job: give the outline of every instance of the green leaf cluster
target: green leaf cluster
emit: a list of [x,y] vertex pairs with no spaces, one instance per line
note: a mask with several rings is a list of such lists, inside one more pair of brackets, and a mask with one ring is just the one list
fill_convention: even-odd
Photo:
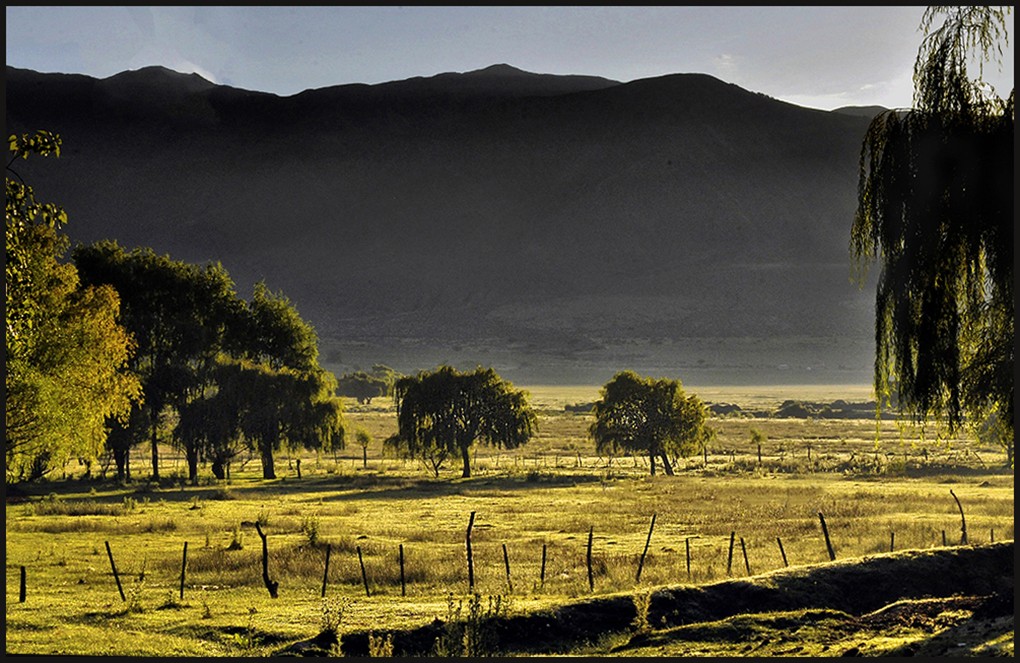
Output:
[[95,458],[105,446],[107,419],[125,419],[141,395],[140,381],[127,369],[135,344],[133,337],[118,322],[120,300],[113,287],[82,284],[75,266],[63,260],[70,240],[58,230],[67,222],[67,213],[56,204],[37,202],[33,190],[10,168],[16,158],[28,159],[29,155],[59,156],[61,139],[53,134],[42,132],[33,135],[9,136],[12,159],[7,168],[5,215],[6,424],[5,429],[6,475],[7,482],[38,478],[72,458]]
[[477,442],[504,448],[515,448],[527,442],[537,429],[537,418],[530,406],[527,393],[516,389],[490,368],[477,367],[473,372],[461,372],[445,364],[433,371],[425,371],[398,379],[394,387],[394,396],[397,406],[398,433],[387,441],[387,445],[400,450],[409,457],[421,459],[432,467],[437,476],[439,467],[447,456],[459,454],[463,462],[462,477],[471,477],[469,449]]
[[696,395],[686,395],[679,380],[644,378],[632,371],[619,372],[601,389],[600,398],[592,407],[595,420],[588,429],[599,453],[638,452],[647,454],[650,461],[650,471],[654,476],[656,457],[661,460],[664,470],[669,475],[673,474],[671,458],[686,457],[700,450],[711,434],[706,425],[707,409]]
[[[875,309],[875,388],[883,405],[893,405],[917,421],[939,420],[953,433],[967,422],[995,434],[1004,445],[1010,467],[1013,463],[1014,289],[1014,91],[1001,99],[979,77],[971,78],[966,67],[973,56],[982,67],[999,53],[1007,34],[1003,9],[980,7],[930,7],[921,24],[926,33],[915,64],[915,107],[907,111],[888,111],[874,118],[861,149],[857,209],[851,230],[851,251],[861,281],[872,262],[880,262]],[[932,29],[938,16],[945,16],[941,27]]]
[[[257,283],[250,303],[239,298],[225,269],[218,262],[202,266],[177,261],[144,247],[127,251],[111,240],[75,248],[74,259],[85,279],[115,287],[124,302],[123,322],[139,342],[131,366],[141,379],[146,399],[117,439],[122,441],[117,448],[125,451],[147,439],[151,441],[154,477],[158,477],[158,449],[160,420],[169,410],[177,419],[170,441],[183,449],[188,464],[189,480],[196,481],[199,462],[210,461],[216,477],[226,477],[231,459],[246,449],[260,454],[264,478],[275,478],[273,454],[285,446],[332,449],[343,446],[343,416],[341,400],[335,396],[336,379],[318,365],[317,334],[282,293],[272,293],[264,283]],[[118,474],[127,472],[126,456],[117,456]]]

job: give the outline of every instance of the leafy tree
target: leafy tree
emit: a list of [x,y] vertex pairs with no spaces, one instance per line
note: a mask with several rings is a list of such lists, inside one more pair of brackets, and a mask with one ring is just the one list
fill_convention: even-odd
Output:
[[[147,247],[126,251],[113,240],[75,248],[73,255],[83,279],[91,283],[112,285],[120,295],[122,303],[122,321],[137,341],[137,349],[130,366],[142,382],[145,395],[144,409],[148,422],[147,435],[151,445],[152,479],[159,480],[158,434],[160,418],[168,408],[179,411],[211,387],[209,374],[216,357],[227,341],[228,329],[239,324],[244,308],[225,269],[218,263],[200,266],[174,260]],[[191,480],[196,480],[197,449],[187,448],[190,437],[184,437],[186,454],[191,462]],[[132,427],[124,432],[134,435],[134,442],[141,442],[146,434],[143,429]]]
[[240,419],[240,431],[256,445],[261,457],[264,479],[275,479],[274,453],[284,447],[293,448],[298,446],[326,450],[343,448],[345,442],[342,400],[334,395],[338,386],[335,376],[318,366],[317,336],[313,327],[301,318],[291,302],[281,293],[273,293],[262,283],[258,283],[248,310],[247,323],[240,326],[247,331],[236,343],[242,350],[238,377],[231,384],[242,396],[243,407]]
[[[876,392],[883,406],[890,405],[895,391],[898,409],[917,421],[944,420],[952,433],[966,421],[994,429],[1006,449],[1008,465],[1013,466],[1014,360],[1013,230],[1014,91],[1002,98],[982,79],[984,64],[1001,58],[1001,44],[1007,40],[1005,14],[1011,7],[929,7],[922,20],[923,39],[914,67],[914,108],[884,112],[874,119],[862,144],[857,209],[851,230],[851,250],[861,281],[872,261],[882,264],[876,294],[876,354],[874,374]],[[967,64],[977,60],[979,75],[972,79]],[[945,17],[941,27],[933,28],[939,16]]]
[[355,438],[358,444],[363,449],[363,467],[367,469],[367,449],[372,439],[370,434],[365,430],[360,428],[355,431]]
[[[194,265],[161,256],[146,248],[125,251],[113,241],[78,247],[74,254],[80,270],[95,282],[113,284],[125,303],[124,320],[139,340],[139,349],[131,366],[142,379],[146,396],[144,411],[131,418],[134,425],[118,430],[114,439],[124,458],[130,446],[146,437],[151,441],[153,477],[158,479],[158,423],[165,412],[176,412],[178,420],[171,439],[185,451],[190,481],[197,481],[198,463],[204,459],[212,460],[214,475],[223,479],[231,461],[245,445],[252,445],[260,454],[265,478],[275,478],[273,454],[283,446],[334,447],[343,445],[341,400],[334,396],[335,378],[318,366],[317,336],[284,295],[270,292],[264,283],[257,283],[250,304],[237,297],[231,279],[220,264]],[[149,424],[144,428],[136,423],[144,419]]]
[[369,374],[363,371],[342,375],[338,380],[338,395],[355,398],[360,404],[369,404],[373,398],[387,395],[391,388],[390,384],[385,380]]
[[43,131],[34,134],[8,137],[12,158],[7,167],[5,213],[5,249],[6,399],[5,452],[7,481],[35,479],[72,457],[97,459],[106,440],[106,418],[125,418],[141,394],[140,383],[125,369],[134,347],[133,339],[117,321],[120,304],[116,291],[108,287],[89,287],[81,284],[75,266],[61,261],[70,241],[58,231],[67,221],[67,213],[57,205],[37,201],[32,190],[11,167],[16,159],[30,156],[59,156],[60,137]]
[[600,453],[614,453],[620,450],[646,453],[650,461],[650,474],[655,475],[656,458],[661,459],[665,474],[674,475],[669,456],[687,457],[701,449],[709,433],[705,426],[708,411],[695,395],[687,396],[678,380],[644,378],[631,371],[617,373],[602,389],[593,409],[595,420],[590,426],[589,431]]
[[[470,373],[462,373],[449,366],[442,366],[434,371],[401,378],[395,383],[394,396],[397,406],[398,432],[388,443],[400,448],[409,456],[427,461],[460,453],[463,465],[462,476],[466,478],[471,476],[469,450],[477,441],[504,448],[515,448],[527,442],[537,428],[537,419],[528,402],[526,392],[514,389],[512,384],[504,380],[491,369],[478,368]],[[434,467],[438,476],[438,465]]]

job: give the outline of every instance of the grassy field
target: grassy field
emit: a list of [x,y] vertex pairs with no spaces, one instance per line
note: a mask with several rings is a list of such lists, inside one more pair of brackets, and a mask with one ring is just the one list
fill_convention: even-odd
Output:
[[[266,655],[337,624],[341,633],[413,628],[470,608],[472,593],[499,601],[498,612],[522,615],[586,597],[645,592],[655,587],[680,583],[695,586],[829,561],[818,513],[823,515],[838,561],[909,549],[924,550],[960,543],[961,518],[953,493],[964,509],[969,544],[1013,539],[1013,473],[1002,469],[1003,452],[968,440],[936,440],[916,429],[873,420],[718,418],[710,422],[719,435],[707,454],[682,460],[676,476],[648,476],[647,459],[597,457],[586,433],[590,415],[565,411],[563,406],[597,399],[598,387],[526,387],[539,414],[539,435],[520,450],[477,449],[472,478],[460,479],[459,462],[443,467],[437,479],[419,463],[383,456],[381,441],[396,429],[392,403],[380,398],[367,407],[348,402],[347,424],[372,436],[365,458],[356,444],[335,455],[280,455],[276,481],[262,481],[257,459],[233,468],[229,482],[204,478],[199,486],[185,485],[183,462],[166,449],[162,482],[119,483],[81,478],[82,468],[69,466],[63,479],[31,486],[29,499],[6,504],[6,653],[15,654],[175,656]],[[865,401],[871,391],[861,387],[686,388],[707,401],[736,403],[747,409],[775,406],[787,399]],[[279,598],[271,598],[262,579],[262,543],[255,524],[266,534],[269,577],[279,583]],[[468,583],[465,537],[471,513],[474,593]],[[751,441],[752,428],[766,436],[761,451]],[[589,582],[586,548],[592,539],[592,592]],[[180,573],[187,544],[187,564],[182,598]],[[148,476],[140,453],[134,477]],[[21,568],[26,569],[25,601],[20,601]],[[120,591],[112,572],[111,555],[118,571]],[[330,562],[322,598],[327,549]]]

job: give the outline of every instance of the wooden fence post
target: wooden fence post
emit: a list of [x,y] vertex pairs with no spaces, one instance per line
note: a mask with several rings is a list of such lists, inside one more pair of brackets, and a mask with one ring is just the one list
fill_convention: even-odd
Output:
[[473,594],[474,588],[474,581],[473,562],[471,542],[471,532],[476,513],[473,510],[470,514],[469,522],[466,534],[466,546],[468,571],[469,589]]
[[508,590],[508,593],[512,593],[513,589],[512,588],[510,565],[508,555],[507,547],[505,543],[503,543],[502,546],[503,557],[505,566],[506,577]]
[[690,543],[690,539],[688,536],[685,540],[686,556],[686,564],[687,576],[689,582],[691,579],[691,564]]
[[639,565],[636,574],[635,582],[639,582],[645,559],[650,543],[650,541],[654,527],[656,517],[656,513],[653,513],[649,530],[644,548],[639,561]]
[[540,577],[540,587],[544,589],[544,581],[546,566],[547,544],[543,543],[542,552],[541,564]]
[[830,539],[829,534],[823,514],[818,512],[828,554],[830,561],[834,561],[836,558]]
[[961,518],[961,545],[966,545],[968,542],[966,526],[962,505],[951,488],[950,492],[957,504]]
[[727,576],[731,576],[732,563],[732,559],[735,539],[735,531],[731,531],[731,534],[729,542],[729,550],[727,564]]
[[26,568],[23,564],[20,568],[20,575],[19,598],[19,602],[23,604],[26,600]]
[[593,531],[593,526],[590,527],[587,545],[587,552],[586,556],[589,587],[592,593],[594,589],[594,585],[592,565],[592,553]]
[[745,563],[745,568],[747,575],[751,575],[750,567],[744,539],[740,536],[740,542],[743,556]]
[[789,566],[785,551],[781,542],[781,538],[777,536],[777,541],[780,551],[782,559],[783,559],[784,567],[788,567]]
[[942,545],[943,547],[947,546],[947,542],[946,533],[944,529],[941,531],[942,539]]
[[370,596],[369,588],[367,578],[366,572],[363,560],[361,547],[357,545],[357,552],[360,566],[361,570],[361,574],[366,594],[366,596]]
[[180,584],[180,600],[184,600],[184,593],[186,573],[187,563],[187,554],[188,542],[185,540],[183,550]]
[[406,596],[405,574],[404,565],[404,551],[403,544],[399,544],[399,549],[400,578],[401,586],[401,595]]
[[889,547],[890,552],[894,552],[895,531],[891,531],[890,534],[890,549]]
[[123,591],[110,546],[107,540],[105,544],[113,573],[119,593],[123,601],[127,601]]
[[268,571],[268,554],[267,535],[262,530],[257,519],[255,523],[256,530],[262,541],[262,574],[264,583],[272,599],[278,598],[278,588],[279,582],[271,580]]
[[326,591],[331,551],[331,544],[327,543],[326,553],[325,558],[324,571],[321,590],[321,596],[323,599],[326,595]]

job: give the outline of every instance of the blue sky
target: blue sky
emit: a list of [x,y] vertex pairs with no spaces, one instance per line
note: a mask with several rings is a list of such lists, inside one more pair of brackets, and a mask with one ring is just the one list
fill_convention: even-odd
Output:
[[[595,75],[622,81],[679,73],[707,73],[744,88],[804,106],[827,109],[848,105],[910,106],[912,91],[911,73],[921,36],[919,25],[925,6],[657,6],[635,7],[605,6],[216,6],[88,6],[82,7],[6,6],[6,64],[46,72],[80,73],[101,78],[126,70],[158,64],[183,72],[196,72],[217,83],[287,96],[304,90],[351,83],[374,83],[442,73],[470,71],[501,62],[535,73]],[[984,74],[1003,97],[1013,85],[1013,15],[1009,16],[1010,43],[1003,55],[1003,72],[994,66]]]

